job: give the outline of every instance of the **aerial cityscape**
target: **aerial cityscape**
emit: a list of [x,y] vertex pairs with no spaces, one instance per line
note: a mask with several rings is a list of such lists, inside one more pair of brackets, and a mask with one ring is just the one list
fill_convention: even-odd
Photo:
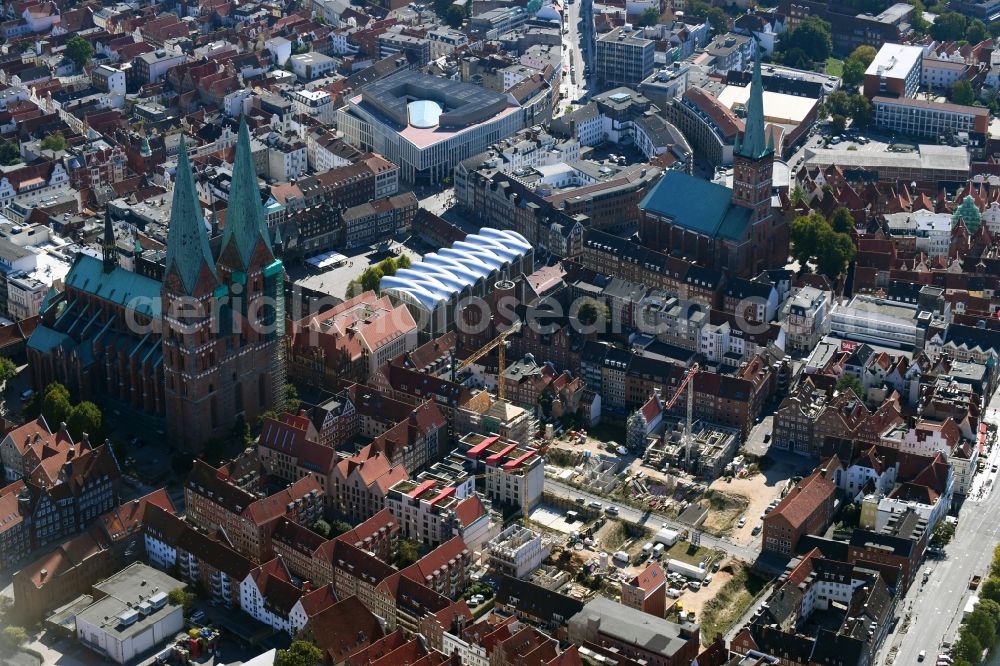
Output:
[[5,0],[0,52],[0,666],[406,666],[1000,666],[1000,28],[1000,0],[260,0]]

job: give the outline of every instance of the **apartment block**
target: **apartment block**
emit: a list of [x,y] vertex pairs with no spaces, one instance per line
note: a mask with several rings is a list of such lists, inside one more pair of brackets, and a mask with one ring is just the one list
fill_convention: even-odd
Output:
[[595,60],[595,73],[598,79],[605,87],[628,86],[637,88],[641,82],[652,74],[654,65],[655,41],[644,38],[641,30],[631,31],[623,27],[615,29],[599,38],[596,43]]

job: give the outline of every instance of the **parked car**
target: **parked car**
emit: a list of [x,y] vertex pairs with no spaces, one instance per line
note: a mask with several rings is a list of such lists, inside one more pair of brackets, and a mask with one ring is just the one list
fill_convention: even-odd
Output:
[[741,517],[737,522],[737,526],[738,528],[742,528],[744,527],[746,523],[746,519],[745,517]]
[[924,660],[926,656],[926,650],[921,650],[918,654],[918,661],[920,662],[924,661]]
[[600,510],[604,507],[603,506],[600,502],[592,501],[594,502],[590,502],[588,506],[592,509],[596,510]]
[[605,508],[605,513],[610,516],[615,516],[619,515],[619,511],[618,507],[614,506],[609,506]]
[[754,527],[752,531],[752,535],[754,536],[758,535],[761,531],[762,530],[762,526],[763,525],[759,524],[758,525]]

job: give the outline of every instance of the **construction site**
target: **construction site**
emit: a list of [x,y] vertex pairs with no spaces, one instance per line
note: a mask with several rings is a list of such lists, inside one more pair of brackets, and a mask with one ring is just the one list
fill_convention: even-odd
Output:
[[643,461],[653,468],[665,470],[679,468],[694,476],[711,480],[723,475],[735,458],[739,448],[739,439],[737,431],[698,421],[688,430],[683,422],[675,421],[666,427],[662,436],[651,439],[642,456]]

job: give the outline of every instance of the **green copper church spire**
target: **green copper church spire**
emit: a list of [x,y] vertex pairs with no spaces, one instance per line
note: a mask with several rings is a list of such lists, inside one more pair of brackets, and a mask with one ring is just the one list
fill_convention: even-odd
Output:
[[225,258],[231,245],[234,245],[239,258],[241,270],[246,270],[251,262],[254,251],[260,241],[264,242],[269,252],[273,254],[269,234],[266,228],[263,209],[256,175],[252,160],[249,134],[245,119],[241,119],[236,149],[234,166],[220,258]]
[[166,247],[165,276],[165,283],[173,270],[178,276],[184,291],[188,296],[193,294],[204,265],[216,282],[208,288],[214,289],[218,282],[218,277],[209,245],[202,211],[197,195],[183,135],[179,147],[179,156],[175,179],[170,220]]
[[759,159],[774,151],[773,133],[769,141],[765,136],[765,126],[763,106],[763,88],[760,61],[760,45],[757,45],[749,96],[746,109],[745,128],[742,140],[737,143],[736,154],[751,159]]

